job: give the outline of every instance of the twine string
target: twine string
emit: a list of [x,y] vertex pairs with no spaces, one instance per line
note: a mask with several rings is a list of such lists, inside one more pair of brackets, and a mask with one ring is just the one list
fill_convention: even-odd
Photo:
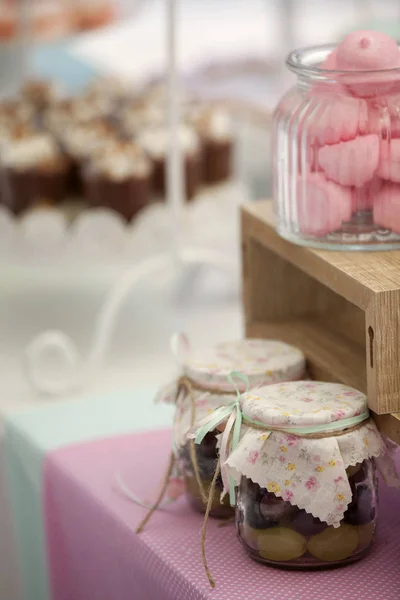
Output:
[[212,576],[207,562],[205,545],[206,539],[207,526],[211,510],[216,488],[216,483],[221,470],[221,464],[219,458],[217,464],[215,471],[210,487],[206,510],[202,527],[201,532],[201,552],[203,565],[209,582],[211,587],[214,588],[215,586],[215,581]]
[[[205,506],[207,504],[208,498],[200,474],[197,458],[195,443],[192,438],[189,442],[190,457],[202,501]],[[191,413],[190,428],[194,426],[196,418],[196,408],[193,385],[190,379],[184,376],[178,380],[178,390],[186,389],[191,403]]]
[[154,505],[150,509],[146,515],[137,527],[136,532],[138,534],[142,532],[144,528],[151,518],[153,514],[158,508],[162,501],[166,491],[168,487],[169,482],[175,463],[175,456],[173,452],[171,452],[168,468],[164,478],[163,483],[158,496]]
[[[237,393],[235,392],[215,392],[209,388],[198,385],[186,376],[183,376],[178,379],[177,386],[176,404],[179,405],[182,390],[186,388],[191,405],[191,415],[190,424],[191,428],[195,425],[196,417],[196,407],[194,390],[200,390],[206,393],[212,393],[214,395],[226,395]],[[176,462],[175,452],[172,451],[169,464],[163,480],[159,495],[155,503],[150,507],[148,512],[137,528],[135,533],[141,533],[153,514],[159,507],[162,501],[168,487],[169,480]],[[206,507],[208,504],[209,498],[203,484],[197,459],[196,451],[195,440],[191,438],[189,445],[190,457],[202,502]],[[182,393],[182,402],[184,401],[184,397]]]

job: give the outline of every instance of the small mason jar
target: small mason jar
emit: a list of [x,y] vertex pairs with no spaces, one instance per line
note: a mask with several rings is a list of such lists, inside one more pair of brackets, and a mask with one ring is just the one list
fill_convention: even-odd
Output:
[[[173,437],[179,472],[183,476],[187,500],[194,510],[204,513],[219,454],[217,429],[210,431],[199,445],[187,439],[187,433],[193,426],[217,408],[231,404],[237,396],[237,390],[245,393],[247,385],[242,379],[235,379],[234,384],[227,379],[233,371],[239,372],[247,378],[249,388],[287,381],[302,379],[305,375],[305,358],[301,350],[279,341],[269,340],[246,339],[238,341],[222,343],[203,351],[189,352],[182,362],[182,375],[176,384],[175,396],[176,406]],[[226,495],[221,503],[220,498],[223,488],[221,474],[217,480],[211,508],[211,517],[226,518],[235,514]],[[164,396],[171,398],[175,395],[168,393]]]
[[[393,40],[386,41],[394,55],[393,68],[357,69],[357,56],[359,61],[363,50],[372,57],[373,34],[362,37],[362,32],[358,32],[338,47],[330,46],[309,47],[292,52],[287,59],[287,67],[297,75],[297,83],[282,99],[276,109],[273,121],[273,195],[277,232],[286,239],[300,245],[331,250],[383,250],[400,248],[400,212],[399,208],[400,186],[400,69],[399,51]],[[354,63],[350,63],[351,70],[344,69],[343,44],[346,57],[355,54]]]
[[302,569],[342,565],[356,561],[364,556],[370,549],[374,539],[378,509],[378,485],[375,466],[370,458],[360,464],[350,467],[346,471],[352,493],[351,501],[338,528],[330,526],[305,511],[280,498],[246,478],[242,479],[238,492],[236,514],[238,536],[249,555],[256,560],[272,566]]
[[[374,539],[378,512],[378,483],[376,465],[388,483],[398,486],[399,480],[389,447],[378,431],[368,412],[366,395],[341,384],[299,381],[269,386],[253,390],[240,398],[241,437],[223,458],[224,480],[236,486],[236,525],[239,539],[251,558],[271,566],[298,569],[309,569],[336,566],[353,562],[363,557],[371,547]],[[231,438],[232,420],[227,420],[224,431],[225,441]]]

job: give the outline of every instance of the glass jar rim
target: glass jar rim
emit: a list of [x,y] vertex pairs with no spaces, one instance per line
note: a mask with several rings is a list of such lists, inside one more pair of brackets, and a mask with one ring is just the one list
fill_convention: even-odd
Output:
[[400,67],[370,70],[356,70],[352,71],[346,70],[326,69],[316,66],[322,63],[327,57],[337,46],[336,44],[324,44],[314,46],[298,48],[289,53],[285,61],[288,68],[293,72],[299,75],[308,75],[322,78],[324,77],[331,78],[336,75],[347,75],[386,74],[400,74]]

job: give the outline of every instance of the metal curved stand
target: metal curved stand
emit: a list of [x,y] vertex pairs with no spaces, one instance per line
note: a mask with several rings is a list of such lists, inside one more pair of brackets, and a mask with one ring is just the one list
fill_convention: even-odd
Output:
[[[185,270],[203,266],[214,267],[233,274],[235,269],[234,264],[223,255],[207,249],[197,249],[185,248],[178,262],[172,255],[156,255],[146,260],[135,268],[126,272],[110,291],[100,311],[97,321],[89,355],[85,361],[81,356],[74,341],[65,333],[59,330],[50,330],[38,335],[25,349],[25,364],[27,377],[34,389],[39,393],[57,396],[81,389],[86,386],[99,371],[103,364],[109,342],[120,310],[126,300],[136,287],[144,280],[172,268],[180,275],[184,275]],[[68,371],[64,378],[55,378],[45,372],[41,365],[44,357],[51,352],[57,352],[60,361]]]

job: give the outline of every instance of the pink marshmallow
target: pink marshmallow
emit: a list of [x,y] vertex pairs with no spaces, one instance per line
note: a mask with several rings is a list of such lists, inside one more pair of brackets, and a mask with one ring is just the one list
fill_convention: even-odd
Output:
[[390,37],[382,33],[374,31],[363,30],[353,32],[347,35],[337,48],[336,60],[337,70],[352,71],[378,70],[395,68],[400,66],[400,53],[396,42]]
[[379,165],[377,173],[380,178],[397,183],[400,183],[400,139],[396,138],[389,141],[383,141],[381,145],[381,153]]
[[373,216],[375,224],[383,228],[390,229],[396,233],[400,233],[400,186],[392,183],[386,183],[375,199],[373,207]]
[[325,173],[328,179],[345,186],[353,186],[360,187],[372,179],[379,163],[379,136],[370,134],[372,135],[360,136],[353,140],[336,144],[331,146],[325,146],[319,150],[318,157],[318,163]]
[[321,106],[316,112],[310,125],[310,136],[312,140],[316,140],[320,145],[331,144],[335,144],[341,141],[346,141],[354,139],[360,133],[365,133],[368,128],[368,107],[366,101],[350,97],[342,96],[336,96],[325,102],[321,102]]
[[340,75],[341,82],[347,85],[352,93],[361,97],[371,97],[378,96],[384,93],[388,93],[400,84],[400,71],[392,71],[400,67],[400,52],[396,42],[390,37],[378,32],[366,31],[358,31],[348,35],[338,47],[336,59],[337,70],[348,71],[349,75]]
[[345,188],[325,179],[323,175],[319,173],[309,173],[298,178],[297,187],[297,200],[298,220],[300,231],[305,234],[317,236],[323,236],[342,227],[342,222],[350,219],[352,210],[351,201],[351,189]]

